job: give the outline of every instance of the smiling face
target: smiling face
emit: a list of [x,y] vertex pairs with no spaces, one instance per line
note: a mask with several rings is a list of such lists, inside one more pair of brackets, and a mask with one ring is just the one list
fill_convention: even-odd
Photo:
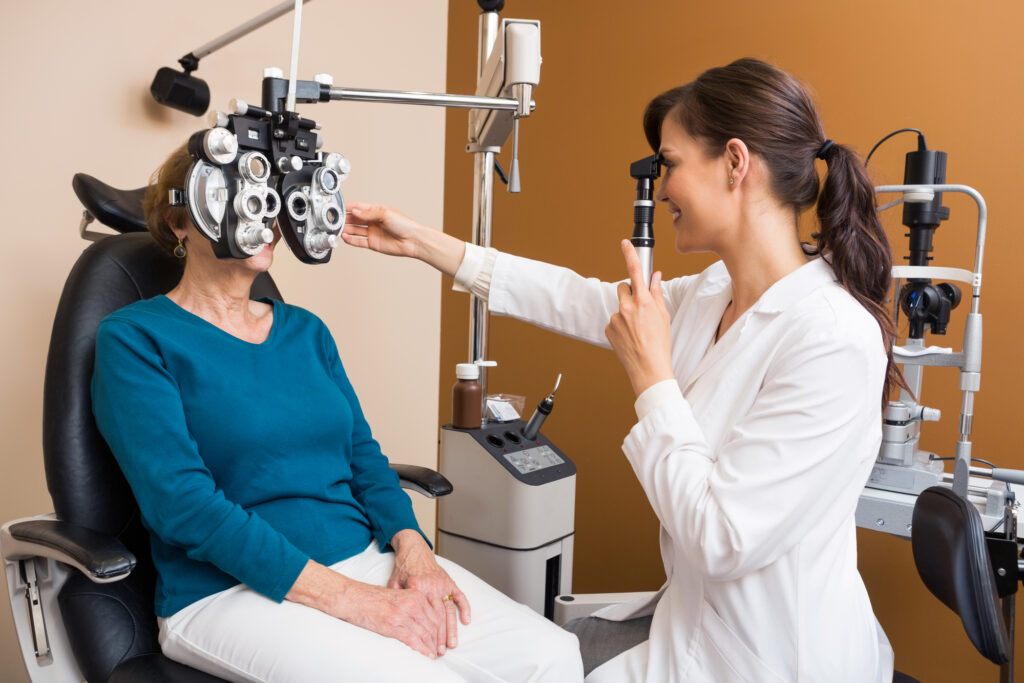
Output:
[[726,155],[709,156],[702,144],[687,133],[674,115],[664,117],[661,129],[661,142],[659,153],[663,162],[663,176],[655,196],[658,201],[666,202],[673,219],[672,224],[676,231],[676,248],[681,253],[712,251],[719,253],[721,244],[729,237],[729,226],[735,223],[730,218],[730,189],[729,180],[730,168]]

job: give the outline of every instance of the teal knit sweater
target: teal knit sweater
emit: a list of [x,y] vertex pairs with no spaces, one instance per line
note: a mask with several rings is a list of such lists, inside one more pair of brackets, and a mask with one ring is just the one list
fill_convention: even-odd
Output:
[[310,558],[328,566],[362,551],[374,538],[384,550],[395,533],[407,527],[419,531],[409,500],[371,434],[332,337],[320,319],[305,310],[275,300],[272,331],[262,344],[247,343],[186,311],[163,295],[128,306],[108,316],[99,327],[92,390],[95,419],[136,496],[150,540],[158,577],[155,600],[157,615],[168,616],[196,601],[240,583],[281,602]]

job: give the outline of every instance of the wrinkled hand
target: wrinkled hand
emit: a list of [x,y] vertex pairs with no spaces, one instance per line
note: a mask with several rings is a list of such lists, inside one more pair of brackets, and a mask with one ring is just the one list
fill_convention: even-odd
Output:
[[337,598],[336,607],[325,611],[345,621],[387,637],[396,639],[427,657],[434,658],[438,657],[437,634],[443,627],[443,621],[422,592],[377,586],[352,580]]
[[458,643],[457,634],[459,615],[463,624],[469,625],[471,617],[469,601],[444,569],[439,566],[433,553],[420,535],[413,530],[402,530],[391,541],[396,550],[395,568],[387,584],[387,588],[412,590],[426,598],[438,624],[435,634],[436,654],[443,655],[447,649],[456,647]]
[[369,249],[384,254],[417,258],[419,256],[417,235],[419,231],[428,229],[392,208],[382,205],[347,202],[346,207],[349,214],[341,235],[343,241],[352,246]]
[[654,384],[674,377],[671,362],[670,320],[661,289],[661,271],[653,273],[650,289],[643,283],[642,266],[635,249],[628,240],[623,240],[621,245],[631,283],[620,283],[617,291],[620,307],[619,311],[612,316],[604,332],[627,373],[636,396]]

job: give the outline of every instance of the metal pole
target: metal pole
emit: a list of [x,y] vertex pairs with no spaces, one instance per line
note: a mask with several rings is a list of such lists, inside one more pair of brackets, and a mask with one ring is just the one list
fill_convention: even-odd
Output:
[[482,12],[479,19],[477,77],[478,79],[482,76],[485,65],[493,51],[497,36],[500,18],[497,12]]
[[[423,105],[461,108],[503,110],[515,110],[518,106],[518,100],[510,98],[498,98],[451,94],[345,88],[331,88],[329,96],[331,100],[365,101],[374,102]],[[531,110],[534,105],[531,100]]]
[[286,111],[291,112],[295,111],[297,73],[300,42],[302,4],[303,0],[294,0],[294,14],[290,69],[288,92],[286,100]]
[[[492,216],[494,151],[487,149],[474,150],[474,204],[472,238],[473,243],[485,247],[490,247],[491,239]],[[471,362],[487,360],[488,312],[486,301],[470,296],[469,348]],[[477,76],[479,80],[496,43],[499,21],[498,12],[482,12],[479,19]],[[486,420],[487,366],[479,365],[482,400],[481,412],[482,422]]]
[[[214,39],[189,53],[197,59],[201,59],[206,56],[257,29],[289,11],[293,10],[295,6],[293,0],[286,0],[254,18],[219,37]],[[304,4],[311,0],[303,0]]]
[[[491,245],[494,151],[479,151],[474,154],[474,204],[472,242],[485,248]],[[469,338],[470,362],[483,361],[487,359],[488,334],[488,310],[486,301],[470,295],[470,317]],[[482,391],[482,400],[486,403],[487,387],[487,367],[480,365],[480,380]]]

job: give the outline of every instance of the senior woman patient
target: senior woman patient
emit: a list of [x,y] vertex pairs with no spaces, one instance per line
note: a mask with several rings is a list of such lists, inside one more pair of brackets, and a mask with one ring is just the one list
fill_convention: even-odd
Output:
[[270,267],[278,239],[247,260],[218,259],[181,207],[167,206],[168,188],[182,186],[191,160],[182,146],[158,170],[144,202],[147,225],[156,242],[185,262],[182,280],[167,294],[132,304],[106,317],[98,332],[92,401],[97,423],[132,488],[150,536],[157,577],[155,600],[162,650],[170,658],[232,681],[558,681],[582,680],[582,667],[576,638],[492,588],[462,568],[433,554],[414,518],[410,502],[371,433],[329,330],[312,312],[274,300],[249,300],[253,278]]

